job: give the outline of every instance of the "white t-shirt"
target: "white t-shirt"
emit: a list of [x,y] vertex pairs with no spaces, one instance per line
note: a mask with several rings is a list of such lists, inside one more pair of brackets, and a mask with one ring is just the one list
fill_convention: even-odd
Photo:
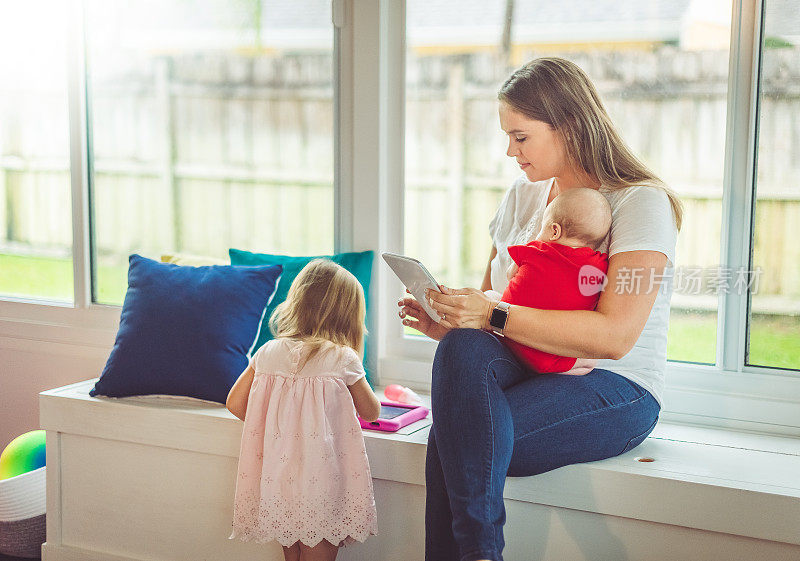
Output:
[[[599,249],[610,257],[617,253],[638,250],[660,251],[669,258],[662,279],[657,279],[652,289],[659,291],[643,331],[631,351],[619,360],[599,359],[596,367],[615,372],[635,382],[650,392],[663,408],[664,373],[666,361],[669,304],[672,293],[672,280],[677,232],[673,212],[668,196],[662,189],[646,186],[638,186],[614,191],[601,188],[600,192],[607,198],[612,210],[612,224],[609,236]],[[503,293],[508,283],[506,272],[512,262],[507,249],[509,245],[524,244],[535,238],[541,226],[542,217],[555,179],[531,183],[523,174],[505,194],[488,229],[498,253],[491,263],[491,289]],[[609,285],[604,290],[632,290],[637,273],[631,270],[628,276],[619,278],[617,287]],[[642,283],[639,289],[646,292],[652,288]]]

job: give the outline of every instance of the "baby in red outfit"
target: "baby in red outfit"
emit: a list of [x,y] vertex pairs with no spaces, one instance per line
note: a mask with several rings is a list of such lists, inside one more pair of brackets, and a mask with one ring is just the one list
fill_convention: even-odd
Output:
[[[596,251],[607,237],[611,224],[611,210],[606,198],[595,189],[574,188],[560,194],[546,207],[540,231],[534,240],[524,245],[508,246],[508,252],[514,263],[508,270],[509,284],[500,298],[503,302],[541,309],[568,310],[594,310],[604,285],[608,266],[607,254]],[[592,370],[597,360],[560,356],[537,350],[508,339],[503,340],[521,361],[537,372],[582,375]],[[491,295],[498,296],[498,292],[486,291]]]

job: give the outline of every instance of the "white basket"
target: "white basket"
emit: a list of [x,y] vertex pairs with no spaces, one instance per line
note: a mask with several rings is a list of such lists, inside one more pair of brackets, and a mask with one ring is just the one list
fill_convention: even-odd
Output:
[[0,522],[11,522],[30,518],[44,514],[46,510],[46,466],[5,480],[0,480]]

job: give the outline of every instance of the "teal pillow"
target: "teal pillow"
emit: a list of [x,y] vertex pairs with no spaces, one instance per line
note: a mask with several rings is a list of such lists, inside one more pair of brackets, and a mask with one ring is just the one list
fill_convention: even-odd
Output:
[[[269,328],[269,319],[277,305],[285,300],[292,282],[306,264],[317,258],[324,258],[329,259],[343,267],[353,274],[360,283],[364,291],[368,318],[370,309],[369,290],[374,252],[370,251],[341,253],[332,255],[310,256],[289,256],[257,253],[231,248],[229,252],[231,266],[253,266],[280,265],[284,268],[274,294],[265,311],[257,339],[252,349],[253,353],[265,343],[274,338]],[[368,381],[372,387],[372,375],[367,365],[369,335],[365,338],[364,347],[364,365]]]

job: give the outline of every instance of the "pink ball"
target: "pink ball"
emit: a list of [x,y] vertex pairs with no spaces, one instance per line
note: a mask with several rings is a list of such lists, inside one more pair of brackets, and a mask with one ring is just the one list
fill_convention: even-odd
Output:
[[403,386],[396,384],[390,384],[385,388],[384,393],[387,398],[393,401],[398,401],[402,395],[405,389]]

